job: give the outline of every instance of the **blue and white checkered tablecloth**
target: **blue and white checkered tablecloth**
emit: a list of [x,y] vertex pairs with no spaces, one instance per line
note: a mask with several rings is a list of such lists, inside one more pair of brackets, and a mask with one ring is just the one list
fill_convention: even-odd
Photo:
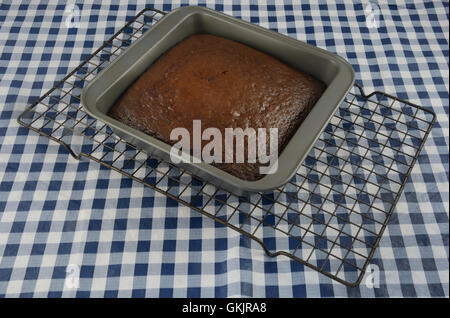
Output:
[[[349,288],[285,257],[269,258],[258,244],[182,205],[175,205],[164,196],[94,162],[74,159],[59,145],[19,125],[15,120],[25,107],[38,98],[146,5],[168,12],[181,5],[198,4],[194,1],[111,1],[94,1],[93,5],[75,1],[77,11],[65,11],[67,2],[27,1],[23,4],[9,0],[1,0],[0,5],[0,297],[7,297],[124,297],[135,296],[158,297],[231,297],[241,296],[262,297],[403,297],[449,296],[449,1],[380,1],[369,6],[368,1],[306,2],[289,1],[264,3],[231,0],[198,2],[203,5],[252,22],[337,53],[351,63],[366,91],[381,90],[432,109],[437,113],[437,120],[408,182],[372,261],[380,269],[380,286],[372,289],[363,282],[358,288]],[[66,28],[67,15],[80,13],[77,27]],[[65,278],[79,274],[79,287],[72,285]]]

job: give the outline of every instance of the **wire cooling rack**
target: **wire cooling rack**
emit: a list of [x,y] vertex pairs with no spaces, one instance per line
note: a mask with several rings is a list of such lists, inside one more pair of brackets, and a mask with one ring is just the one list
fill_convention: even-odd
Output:
[[355,286],[359,284],[388,222],[414,164],[435,120],[434,112],[382,92],[375,92],[366,96],[358,83],[346,97],[296,174],[285,186],[269,193],[259,193],[244,197],[235,195],[202,180],[188,172],[139,149],[116,136],[107,125],[88,116],[80,105],[81,90],[98,73],[163,16],[164,12],[153,9],[144,9],[61,81],[18,117],[19,123],[61,144],[76,158],[86,157],[125,175],[257,241],[269,256],[285,255],[322,273],[348,286]]

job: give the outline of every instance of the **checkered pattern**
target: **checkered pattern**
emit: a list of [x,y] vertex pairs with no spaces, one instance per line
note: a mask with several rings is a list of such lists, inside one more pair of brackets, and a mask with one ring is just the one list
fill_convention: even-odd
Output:
[[[98,1],[94,5],[79,4],[80,22],[77,28],[67,28],[65,22],[70,13],[65,12],[66,3],[21,5],[3,0],[0,10],[0,296],[87,297],[225,297],[242,296],[265,297],[328,297],[449,296],[448,269],[448,222],[449,206],[448,183],[449,145],[448,2],[427,2],[373,5],[370,13],[366,2],[339,1],[334,4],[271,3],[266,5],[233,1],[207,2],[206,6],[261,25],[337,53],[351,62],[366,91],[381,90],[435,110],[437,121],[413,171],[372,261],[372,269],[379,269],[380,288],[369,288],[364,281],[359,288],[348,288],[298,263],[281,256],[274,259],[267,257],[257,243],[117,173],[86,160],[78,161],[69,156],[64,148],[18,125],[16,119],[25,107],[40,96],[146,5],[167,11],[179,6],[180,2],[142,2],[130,1],[126,4]],[[71,276],[80,277],[77,289]]]

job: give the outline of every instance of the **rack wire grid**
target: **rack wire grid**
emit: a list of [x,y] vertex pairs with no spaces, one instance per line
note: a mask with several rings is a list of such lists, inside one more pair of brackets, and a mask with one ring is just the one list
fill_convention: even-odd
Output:
[[127,176],[245,235],[259,243],[269,256],[287,256],[348,286],[358,286],[380,240],[413,166],[435,120],[435,114],[426,109],[382,92],[374,92],[366,96],[358,83],[346,97],[294,177],[284,186],[269,193],[258,193],[247,196],[238,196],[203,181],[190,173],[139,149],[116,136],[107,125],[88,116],[80,105],[81,90],[98,73],[162,17],[165,13],[148,7],[139,13],[76,68],[19,116],[18,120],[20,124],[61,144],[76,158],[86,157]]

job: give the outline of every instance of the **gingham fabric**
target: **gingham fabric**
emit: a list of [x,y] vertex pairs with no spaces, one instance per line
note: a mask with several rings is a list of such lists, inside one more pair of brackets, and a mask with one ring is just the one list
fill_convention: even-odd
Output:
[[[75,1],[76,6],[66,11],[67,1],[24,4],[9,0],[0,3],[0,297],[345,297],[430,297],[449,296],[449,217],[449,117],[449,9],[447,1],[383,1],[369,5],[368,1],[307,2],[263,3],[231,0],[199,3],[337,53],[351,63],[366,91],[380,90],[435,110],[437,121],[420,155],[372,261],[372,267],[379,270],[379,285],[371,286],[363,281],[358,288],[349,288],[285,257],[269,258],[257,243],[119,174],[86,159],[76,160],[61,146],[19,125],[16,120],[25,107],[38,98],[145,6],[169,11],[181,5],[198,4],[194,1],[129,1],[125,4],[118,1],[95,1],[93,5]],[[65,23],[69,14],[79,14],[79,24],[68,28]],[[79,277],[78,284],[70,277]]]

